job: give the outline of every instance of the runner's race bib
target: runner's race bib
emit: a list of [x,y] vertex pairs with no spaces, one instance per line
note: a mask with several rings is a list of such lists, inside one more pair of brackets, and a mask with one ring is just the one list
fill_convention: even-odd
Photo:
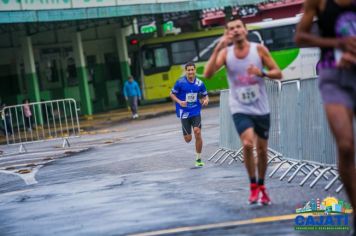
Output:
[[198,95],[197,97],[197,93],[187,93],[186,96],[187,107],[192,107],[196,105]]
[[254,85],[253,85],[241,87],[236,88],[236,93],[238,101],[242,103],[247,105],[251,104],[255,102],[259,99],[260,94],[259,92],[259,88],[258,84]]

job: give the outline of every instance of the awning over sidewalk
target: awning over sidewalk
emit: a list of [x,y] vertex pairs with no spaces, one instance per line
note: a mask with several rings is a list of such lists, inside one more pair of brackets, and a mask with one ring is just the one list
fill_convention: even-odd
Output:
[[42,1],[14,0],[0,0],[0,23],[42,22],[76,20],[129,16],[139,15],[156,14],[181,11],[189,11],[200,10],[208,8],[217,8],[221,7],[254,4],[266,2],[266,0],[186,0],[137,0],[133,1],[123,0],[96,1],[84,0]]

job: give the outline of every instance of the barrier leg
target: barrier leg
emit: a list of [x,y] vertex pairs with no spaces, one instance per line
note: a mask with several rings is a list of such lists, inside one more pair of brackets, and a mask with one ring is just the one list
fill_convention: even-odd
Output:
[[[315,176],[316,178],[319,174],[319,170],[318,170],[312,174],[316,175]],[[324,176],[322,177],[326,180],[330,179],[326,176]],[[306,166],[306,168],[310,171],[312,170],[308,167],[310,166]],[[314,167],[315,167],[315,165],[311,165]]]
[[326,168],[320,172],[316,179],[310,184],[310,186],[312,189],[315,185],[320,179],[324,174],[332,169],[333,168],[330,167]]
[[[298,172],[302,170],[302,168],[308,163],[302,163],[290,177],[288,180],[288,184],[289,183],[294,179]],[[307,174],[303,172],[305,175]]]
[[218,153],[223,150],[222,148],[218,148],[218,150],[207,160],[210,161],[218,154],[216,153]]
[[244,161],[243,155],[241,151],[237,152],[235,152],[237,153],[233,156],[236,161],[238,161],[235,159],[241,160],[239,161],[243,163]]
[[65,148],[66,146],[69,147],[71,146],[68,139],[66,138],[65,137],[62,144],[62,148]]
[[282,161],[282,158],[281,158],[283,155],[277,152],[272,149],[268,148],[268,157],[270,157],[267,163],[268,164],[269,164],[276,159],[279,159],[279,161]]
[[224,150],[224,152],[213,162],[216,163],[227,153],[231,151],[228,150]]
[[342,184],[336,189],[336,193],[338,193],[343,189],[344,185]]
[[280,178],[281,182],[287,174],[294,168],[295,168],[295,166],[300,164],[301,163],[297,162],[293,164],[284,172],[284,173]]
[[267,164],[269,164],[275,160],[275,159],[279,159],[279,161],[282,161],[281,156],[277,155],[276,155],[272,157],[268,160]]
[[334,178],[326,185],[324,189],[325,191],[329,190],[332,185],[339,179],[339,175],[337,173]]
[[27,150],[24,144],[21,144],[19,148],[19,153],[27,153]]
[[220,162],[220,164],[223,164],[227,159],[227,158],[231,157],[231,156],[233,153],[233,151],[232,151],[228,152],[228,153]]
[[315,166],[314,169],[312,169],[310,173],[303,179],[299,185],[302,186],[303,186],[308,179],[314,174],[315,174],[315,170],[316,171],[321,167],[319,166]]
[[278,165],[270,174],[269,177],[271,177],[277,172],[280,167],[286,163],[290,164],[289,163],[289,161],[287,160],[285,160],[280,163]]

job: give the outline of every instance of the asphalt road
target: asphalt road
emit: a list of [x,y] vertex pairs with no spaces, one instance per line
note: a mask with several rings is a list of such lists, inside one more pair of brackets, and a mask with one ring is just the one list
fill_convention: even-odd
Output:
[[345,199],[344,193],[336,194],[333,189],[329,193],[323,190],[324,184],[318,184],[311,190],[307,185],[299,187],[300,176],[291,183],[280,181],[278,175],[266,180],[273,204],[269,206],[247,205],[248,191],[248,179],[243,164],[235,162],[231,165],[224,164],[220,165],[206,160],[218,149],[219,127],[217,106],[204,110],[202,115],[204,148],[203,154],[206,164],[203,168],[194,168],[194,143],[186,144],[183,139],[180,122],[173,114],[151,119],[138,120],[114,126],[107,130],[83,136],[73,141],[70,149],[57,148],[61,144],[45,143],[38,144],[27,154],[10,154],[0,158],[0,235],[128,235],[132,234],[151,235],[165,234],[176,235],[347,235],[349,232],[311,232],[295,231],[293,215],[297,205],[308,200],[330,196]]

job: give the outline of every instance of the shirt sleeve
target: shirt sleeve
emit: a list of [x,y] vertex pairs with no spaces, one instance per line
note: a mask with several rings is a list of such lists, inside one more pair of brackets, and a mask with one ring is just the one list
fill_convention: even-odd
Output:
[[141,97],[141,92],[138,84],[136,81],[136,86],[138,97]]
[[126,96],[127,98],[127,83],[125,82],[123,90],[125,98]]
[[171,93],[176,94],[178,94],[180,90],[180,85],[179,81],[176,81],[175,85],[174,86],[171,90]]
[[202,83],[200,87],[200,91],[201,95],[206,96],[208,95],[208,93],[204,83]]

